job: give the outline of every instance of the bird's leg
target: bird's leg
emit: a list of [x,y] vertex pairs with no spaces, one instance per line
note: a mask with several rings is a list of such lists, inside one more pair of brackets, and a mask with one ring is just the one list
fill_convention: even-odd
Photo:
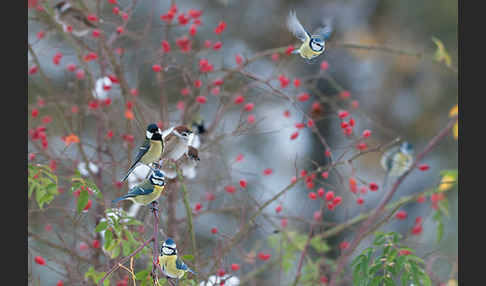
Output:
[[151,208],[150,206],[151,211],[155,213],[156,211],[157,213],[159,209],[158,208],[158,203],[155,199],[151,204]]

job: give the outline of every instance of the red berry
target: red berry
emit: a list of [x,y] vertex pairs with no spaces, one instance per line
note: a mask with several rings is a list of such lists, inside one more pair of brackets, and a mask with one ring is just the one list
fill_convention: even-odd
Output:
[[314,192],[310,192],[308,195],[310,199],[315,200],[317,197],[316,193]]
[[275,212],[278,213],[282,211],[282,207],[283,206],[279,205],[275,208]]
[[202,208],[202,204],[200,203],[196,203],[194,208],[196,212],[201,210]]
[[266,168],[263,172],[265,176],[272,174],[273,170],[270,168]]
[[39,264],[40,265],[45,265],[46,263],[44,259],[42,259],[44,258],[40,256],[36,256],[34,259],[35,263]]
[[422,171],[425,171],[429,169],[430,168],[428,164],[422,164],[417,167]]
[[236,54],[235,56],[235,60],[237,64],[237,65],[241,65],[243,63],[243,59],[241,55],[240,54]]
[[400,250],[399,253],[399,255],[408,255],[412,253],[410,250],[402,249],[404,250]]
[[218,233],[218,229],[216,227],[212,227],[214,228],[211,228],[211,233],[214,234]]
[[349,247],[349,243],[345,241],[344,241],[342,242],[341,242],[339,246],[340,246],[340,250],[341,248],[342,250],[347,248]]
[[205,104],[207,102],[207,98],[204,96],[197,96],[196,99],[197,102],[203,104]]
[[236,191],[236,187],[229,185],[224,187],[225,191],[231,194],[232,194]]
[[362,205],[364,203],[364,199],[360,197],[357,199],[357,204],[360,205]]
[[371,133],[371,131],[367,129],[365,130],[364,130],[362,134],[363,138],[367,138],[370,137]]
[[236,97],[234,101],[235,104],[240,104],[244,102],[245,98],[241,95],[240,95]]
[[39,113],[38,109],[34,108],[31,113],[32,117],[37,117]]
[[247,103],[246,105],[245,103],[244,110],[246,111],[250,111],[254,109],[254,103]]
[[372,182],[370,184],[369,182],[369,187],[371,191],[377,191],[379,187],[378,186],[376,183]]
[[287,55],[291,55],[295,48],[291,45],[289,45],[286,50],[285,52]]
[[348,123],[344,121],[343,120],[340,124],[341,128],[344,129],[348,127]]
[[52,231],[52,225],[50,224],[46,224],[45,226],[45,230],[48,232]]
[[327,179],[329,175],[328,172],[322,172],[321,176],[322,176],[323,179]]
[[355,123],[355,122],[354,118],[351,117],[348,122],[349,126],[354,127]]
[[214,31],[216,34],[220,34],[225,30],[226,26],[226,22],[224,21],[220,21]]
[[423,220],[421,216],[418,216],[415,220],[415,225],[421,224]]
[[321,217],[321,213],[320,211],[316,211],[315,213],[314,211],[313,217],[315,221],[319,221],[320,220],[322,216]]
[[213,50],[217,51],[218,50],[222,47],[222,42],[218,41],[219,42],[214,43],[213,48]]
[[77,79],[81,80],[82,79],[85,77],[85,71],[82,69],[78,69],[76,73],[76,75]]
[[294,82],[294,85],[295,87],[299,87],[301,83],[299,79],[297,78],[295,78],[293,84]]
[[403,210],[402,210],[398,212],[397,212],[395,216],[397,219],[402,220],[406,219],[407,217],[407,212]]
[[350,97],[350,92],[348,91],[341,91],[340,94],[339,94],[342,99],[346,99]]
[[422,195],[423,196],[419,196],[417,199],[417,202],[420,203],[422,203],[426,201],[426,197]]
[[290,111],[289,110],[285,110],[284,113],[284,117],[288,117],[286,118],[290,117]]
[[284,75],[280,75],[279,77],[280,85],[281,83],[281,88],[283,88],[287,87],[290,82],[290,80],[286,77]]
[[160,65],[156,64],[155,63],[152,67],[152,70],[155,72],[159,72],[163,69],[162,68]]
[[96,249],[100,248],[101,244],[99,240],[94,240],[92,243],[92,247]]
[[90,209],[92,205],[92,201],[93,200],[89,199],[86,205],[83,209],[83,211],[86,211]]
[[365,151],[367,148],[367,147],[366,143],[362,142],[358,144],[357,144],[356,148],[361,151]]
[[333,203],[329,203],[328,202],[327,207],[330,211],[333,211],[335,206]]
[[333,205],[335,206],[339,205],[342,201],[342,197],[340,196],[336,196],[333,201]]
[[421,234],[423,228],[421,224],[417,225],[415,225],[412,229],[412,233],[413,235],[417,235]]
[[329,65],[327,61],[323,61],[321,64],[320,68],[325,71],[326,70],[329,68]]
[[351,107],[354,109],[357,109],[359,106],[359,102],[357,100],[353,100],[351,103]]
[[317,191],[317,193],[319,197],[323,197],[325,193],[325,192],[324,188],[319,188]]
[[247,181],[243,179],[239,181],[239,183],[242,188],[246,188],[247,184]]
[[322,276],[320,279],[321,282],[323,283],[327,283],[328,282],[328,278],[326,276]]
[[315,123],[314,122],[311,118],[309,121],[308,119],[307,126],[309,127],[313,127]]
[[332,201],[334,199],[335,195],[333,191],[328,191],[325,196],[325,199],[328,201]]
[[56,284],[56,286],[63,286],[63,283],[60,279]]
[[241,267],[237,264],[231,264],[231,269],[234,271],[238,271],[240,268]]
[[88,249],[88,246],[85,242],[81,242],[79,246],[80,251],[84,251]]
[[291,179],[291,184],[295,184],[293,183],[297,182],[297,180],[296,176],[293,176]]
[[339,118],[340,118],[342,119],[347,117],[348,115],[349,117],[349,112],[345,110],[342,110],[338,112],[338,114]]
[[287,226],[288,222],[289,221],[285,218],[282,218],[281,220],[281,224],[282,228],[285,228]]
[[264,261],[268,260],[271,256],[271,254],[266,254],[262,252],[261,251],[258,255],[259,258]]
[[310,97],[311,96],[307,93],[303,93],[299,95],[297,99],[301,102],[303,102],[307,101]]
[[124,32],[124,28],[121,26],[119,26],[119,28],[118,26],[116,30],[118,34],[122,34]]
[[31,74],[31,75],[36,73],[38,71],[38,67],[36,65],[32,66],[29,70],[29,74]]
[[279,59],[279,54],[278,53],[274,53],[271,55],[271,59],[274,61],[278,61]]
[[292,133],[290,137],[291,140],[294,140],[298,137],[299,133],[297,130],[296,132]]
[[42,30],[38,32],[36,36],[37,36],[38,39],[42,39],[45,35],[45,31]]

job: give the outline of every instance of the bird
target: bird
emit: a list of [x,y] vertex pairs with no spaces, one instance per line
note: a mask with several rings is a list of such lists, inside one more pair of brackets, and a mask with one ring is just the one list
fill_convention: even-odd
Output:
[[399,177],[405,173],[413,164],[413,159],[414,149],[412,144],[404,140],[400,146],[391,148],[384,153],[380,161],[381,166],[383,167],[386,173],[383,186],[386,186],[387,181],[389,177]]
[[323,23],[324,25],[315,30],[315,33],[311,34],[304,28],[298,19],[296,15],[295,11],[291,10],[288,16],[286,21],[287,27],[293,35],[303,42],[298,49],[292,51],[293,54],[299,54],[303,58],[309,63],[314,59],[320,55],[325,51],[325,42],[330,36],[332,32],[332,28],[330,20],[327,20]]
[[189,148],[189,147],[194,139],[194,134],[188,127],[184,125],[180,125],[169,129],[162,132],[163,136],[164,148],[162,155],[162,159],[167,159],[175,161],[182,157],[186,153],[192,158],[199,159],[198,152],[196,148]]
[[64,30],[67,31],[71,26],[72,32],[75,36],[80,37],[84,36],[92,29],[97,28],[97,25],[90,21],[85,13],[81,10],[72,6],[69,2],[65,1],[61,1],[54,6],[54,18],[56,22],[62,25]]
[[147,126],[146,133],[146,137],[143,143],[139,148],[138,154],[136,156],[134,162],[127,172],[127,173],[121,181],[124,182],[139,162],[146,165],[150,167],[150,164],[155,163],[159,161],[164,149],[164,143],[162,137],[162,132],[155,123],[152,123]]
[[[198,134],[193,132],[183,125],[167,129],[163,131],[164,145],[164,153],[162,157],[163,162],[161,168],[166,175],[167,178],[172,179],[177,176],[177,172],[176,165],[179,166],[184,177],[193,178],[196,176],[195,168],[200,160],[198,150],[200,143]],[[170,161],[176,164],[168,163]]]
[[163,272],[167,277],[175,279],[181,279],[187,271],[191,273],[197,274],[184,263],[177,255],[177,251],[176,244],[172,238],[167,238],[163,243],[160,250],[159,262]]
[[149,177],[131,189],[130,189],[128,193],[112,201],[113,204],[117,203],[123,200],[130,200],[136,203],[140,204],[147,205],[152,202],[158,203],[156,201],[162,193],[165,187],[165,177],[163,173],[159,170],[155,169],[150,173]]

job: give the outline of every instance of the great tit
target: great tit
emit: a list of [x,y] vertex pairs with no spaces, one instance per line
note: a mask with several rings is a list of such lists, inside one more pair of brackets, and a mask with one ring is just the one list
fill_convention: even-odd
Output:
[[161,266],[163,272],[166,276],[170,278],[179,279],[183,277],[186,272],[191,272],[189,273],[197,274],[193,270],[188,267],[177,255],[177,251],[176,244],[173,239],[167,238],[163,243],[160,250],[159,262]]
[[69,2],[65,1],[61,1],[54,6],[54,11],[55,15],[54,17],[56,22],[62,25],[64,30],[67,31],[68,27],[72,27],[72,32],[75,36],[80,37],[84,36],[92,29],[98,27],[93,22],[88,19],[85,13],[81,10],[72,6]]
[[139,148],[138,154],[136,156],[134,162],[130,168],[127,173],[121,181],[123,183],[136,166],[137,163],[139,162],[148,166],[154,162],[158,162],[161,156],[164,149],[164,143],[162,139],[162,132],[155,123],[153,123],[148,125],[146,132],[146,137],[144,142]]
[[390,177],[399,177],[405,173],[413,164],[413,156],[414,152],[413,145],[405,141],[398,147],[394,147],[386,151],[383,155],[380,162],[386,173],[383,186],[384,185],[385,187],[389,176]]
[[297,49],[291,52],[294,54],[298,54],[309,62],[321,54],[325,51],[325,42],[330,36],[332,32],[331,22],[327,20],[324,26],[320,27],[311,35],[307,30],[306,31],[296,16],[295,11],[290,11],[286,21],[288,29],[292,32],[292,34],[302,41],[302,45]]
[[162,193],[164,189],[165,185],[165,176],[161,171],[157,170],[152,170],[148,178],[143,181],[138,185],[132,188],[127,194],[120,197],[112,201],[112,203],[116,203],[122,200],[130,200],[136,203],[146,205],[158,199]]

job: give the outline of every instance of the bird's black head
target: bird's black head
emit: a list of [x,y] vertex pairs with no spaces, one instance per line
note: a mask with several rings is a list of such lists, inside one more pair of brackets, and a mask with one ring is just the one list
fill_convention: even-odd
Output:
[[163,186],[165,185],[165,178],[163,173],[159,170],[154,170],[151,174],[149,178],[152,185]]
[[155,123],[151,123],[153,124],[149,124],[146,131],[146,138],[148,139],[162,141],[162,136],[161,131]]
[[206,129],[204,125],[204,121],[202,120],[198,121],[194,121],[192,124],[192,126],[197,128],[197,132],[198,134],[202,134],[206,132]]

